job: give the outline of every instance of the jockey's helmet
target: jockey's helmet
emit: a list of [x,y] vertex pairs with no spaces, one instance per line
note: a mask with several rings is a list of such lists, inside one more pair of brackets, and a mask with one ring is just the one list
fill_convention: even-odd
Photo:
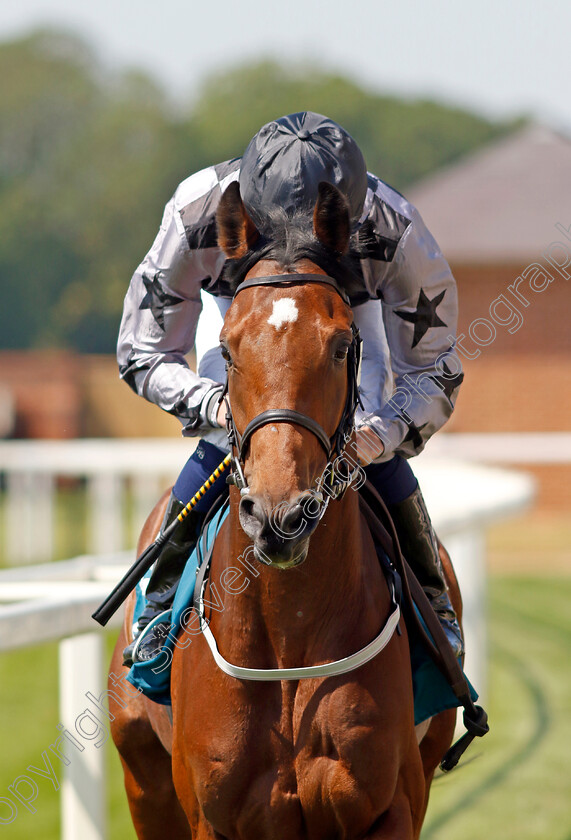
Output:
[[357,223],[362,213],[367,189],[367,169],[362,153],[354,139],[339,125],[330,119],[317,113],[305,111],[282,117],[263,126],[251,140],[242,158],[239,178],[241,195],[247,210],[258,228],[262,229],[271,209],[279,206],[289,215],[298,212],[311,212],[317,199],[319,182],[324,181],[335,185],[347,198],[353,223]]

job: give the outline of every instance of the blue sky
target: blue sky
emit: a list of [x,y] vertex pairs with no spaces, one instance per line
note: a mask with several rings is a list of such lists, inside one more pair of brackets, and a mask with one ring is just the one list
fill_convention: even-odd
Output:
[[110,66],[138,66],[147,70],[177,97],[195,95],[202,79],[212,71],[267,55],[286,61],[308,59],[327,69],[339,71],[372,89],[413,96],[428,96],[470,107],[486,115],[504,117],[525,112],[571,133],[571,97],[569,89],[569,34],[571,30],[571,4],[564,0],[545,0],[541,3],[519,0],[481,0],[470,4],[461,0],[401,0],[397,3],[380,0],[328,0],[288,0],[284,3],[189,0],[93,0],[89,4],[73,0],[6,0],[0,6],[0,39],[5,40],[40,24],[63,25],[85,36]]

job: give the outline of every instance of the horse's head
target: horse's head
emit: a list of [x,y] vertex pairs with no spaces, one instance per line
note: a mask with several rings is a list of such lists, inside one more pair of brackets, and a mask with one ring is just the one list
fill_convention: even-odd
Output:
[[[229,259],[229,276],[239,284],[220,337],[228,372],[228,392],[236,438],[237,464],[243,471],[246,486],[242,489],[239,513],[242,528],[252,540],[257,558],[283,568],[301,563],[306,557],[309,539],[317,525],[324,502],[315,491],[327,465],[340,450],[343,437],[352,426],[356,388],[353,359],[356,351],[351,310],[344,292],[310,256],[321,253],[338,262],[348,250],[350,227],[349,213],[344,197],[335,187],[322,183],[313,216],[313,230],[286,221],[271,244],[260,237],[241,200],[238,185],[232,183],[223,196],[218,213],[219,243]],[[273,233],[281,227],[274,221]]]

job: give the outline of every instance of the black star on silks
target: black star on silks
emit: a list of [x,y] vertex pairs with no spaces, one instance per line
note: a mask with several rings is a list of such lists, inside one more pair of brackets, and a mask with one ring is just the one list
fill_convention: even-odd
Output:
[[183,299],[168,293],[161,284],[159,280],[162,272],[158,271],[151,280],[146,274],[143,274],[142,279],[146,289],[146,293],[139,307],[140,310],[149,309],[157,323],[163,331],[165,330],[164,321],[164,309],[168,306],[183,302]]
[[456,388],[461,384],[464,378],[464,373],[459,373],[454,376],[449,375],[452,373],[446,364],[447,363],[443,363],[444,372],[448,375],[436,376],[433,378],[443,387],[443,392],[450,402],[451,401],[451,397]]
[[421,432],[428,424],[426,423],[419,427],[418,428],[413,421],[410,422],[406,422],[409,430],[402,442],[403,444],[410,441],[415,449],[415,450],[421,448],[423,443],[422,439]]
[[444,290],[432,300],[429,299],[422,288],[421,288],[415,312],[395,311],[395,314],[405,320],[414,324],[414,332],[411,350],[417,345],[431,327],[447,326],[439,317],[436,313],[436,309],[441,302],[445,294],[446,290]]

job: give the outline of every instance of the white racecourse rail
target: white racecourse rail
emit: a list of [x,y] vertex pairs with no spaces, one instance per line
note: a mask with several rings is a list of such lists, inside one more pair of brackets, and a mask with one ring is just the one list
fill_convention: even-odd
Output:
[[[134,441],[0,442],[0,472],[5,474],[7,494],[6,515],[6,547],[14,568],[0,572],[0,652],[53,640],[60,640],[60,723],[69,731],[86,706],[86,692],[98,699],[104,689],[103,634],[90,616],[134,558],[134,550],[123,551],[122,495],[128,483],[135,495],[138,513],[134,530],[138,529],[162,489],[172,482],[193,447],[189,441],[151,439]],[[485,562],[485,533],[489,524],[525,509],[534,496],[533,481],[525,474],[459,461],[450,456],[462,451],[461,436],[448,434],[437,458],[426,452],[411,463],[419,479],[436,528],[452,556],[463,593],[467,650],[466,672],[484,698],[486,693]],[[62,840],[101,840],[105,837],[104,778],[102,750],[88,743],[82,752],[76,751],[65,771],[62,793]],[[86,478],[90,488],[91,554],[64,562],[22,565],[25,561],[52,558],[53,489],[58,476]],[[509,460],[506,441],[470,437],[466,450],[480,460],[496,446],[503,462]],[[536,452],[543,446],[543,458],[552,445],[527,440],[523,452]],[[520,450],[512,435],[508,439],[514,453]],[[562,441],[552,441],[561,459]],[[571,435],[562,443],[571,451]],[[135,534],[128,540],[134,545]]]

